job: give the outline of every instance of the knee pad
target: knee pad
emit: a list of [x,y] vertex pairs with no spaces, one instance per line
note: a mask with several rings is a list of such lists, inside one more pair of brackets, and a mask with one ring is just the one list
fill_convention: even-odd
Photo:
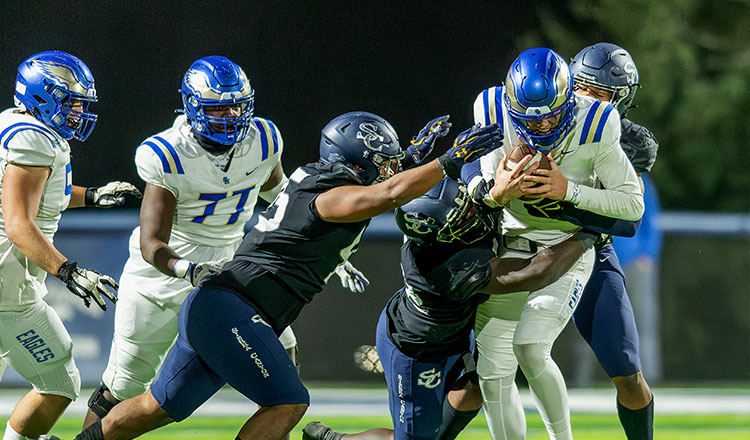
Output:
[[100,382],[99,387],[93,392],[88,401],[88,407],[101,419],[105,417],[118,402],[110,402],[104,395],[104,391],[110,391],[103,382]]
[[551,344],[542,342],[543,343],[525,344],[518,344],[513,346],[513,351],[525,375],[535,377],[543,371],[546,365],[546,361],[550,358]]

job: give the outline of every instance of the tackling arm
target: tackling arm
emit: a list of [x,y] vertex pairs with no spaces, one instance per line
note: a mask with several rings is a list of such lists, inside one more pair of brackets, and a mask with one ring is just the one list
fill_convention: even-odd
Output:
[[259,195],[262,199],[270,203],[274,200],[288,179],[283,170],[281,162],[278,162],[265,182],[260,188]]
[[587,234],[583,241],[574,236],[556,245],[546,248],[530,259],[506,258],[494,257],[490,262],[492,269],[492,276],[487,284],[477,291],[482,293],[497,294],[538,290],[554,282],[569,270],[583,254],[584,250],[593,245],[593,236]]

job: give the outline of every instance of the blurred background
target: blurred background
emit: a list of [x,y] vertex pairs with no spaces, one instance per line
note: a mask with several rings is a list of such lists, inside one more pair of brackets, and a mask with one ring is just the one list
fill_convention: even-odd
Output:
[[[502,82],[510,62],[525,48],[548,45],[569,59],[584,47],[599,41],[613,42],[629,50],[638,66],[642,86],[628,117],[649,128],[660,142],[659,157],[650,176],[648,223],[638,238],[617,244],[628,272],[628,285],[638,320],[645,374],[652,385],[708,384],[750,386],[750,19],[749,0],[616,0],[526,1],[462,2],[331,1],[203,2],[193,1],[65,1],[3,2],[0,35],[0,101],[11,107],[17,66],[35,52],[56,49],[74,53],[91,67],[100,99],[94,110],[101,118],[87,143],[73,145],[73,183],[89,187],[113,180],[128,180],[143,188],[133,163],[135,148],[148,136],[171,126],[175,109],[182,106],[177,90],[186,69],[198,57],[221,54],[242,65],[256,90],[255,114],[275,121],[285,139],[284,167],[288,175],[298,165],[317,160],[320,129],[337,114],[366,109],[392,121],[404,145],[430,118],[450,113],[456,133],[472,123],[472,104],[479,91]],[[373,344],[377,318],[388,297],[400,287],[399,250],[401,239],[389,214],[377,219],[352,262],[373,281],[366,295],[351,295],[336,285],[329,286],[302,314],[294,326],[299,341],[303,381],[383,383],[382,377],[357,369],[352,354],[361,345]],[[55,242],[68,258],[117,277],[127,257],[127,238],[137,223],[137,203],[118,210],[66,212]],[[86,309],[53,278],[47,300],[57,309],[74,338],[76,359],[86,386],[98,382],[109,352],[113,313]],[[571,386],[590,386],[609,382],[576,331],[568,327],[553,350]],[[2,385],[27,383],[9,370]]]

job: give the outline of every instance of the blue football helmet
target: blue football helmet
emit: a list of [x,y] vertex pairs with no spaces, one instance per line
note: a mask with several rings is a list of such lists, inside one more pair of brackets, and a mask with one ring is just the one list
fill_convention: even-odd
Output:
[[[541,151],[548,151],[557,147],[573,125],[574,111],[573,80],[567,64],[557,52],[547,48],[533,48],[522,52],[512,64],[506,76],[504,91],[504,101],[514,127],[519,136],[530,146]],[[537,132],[540,121],[558,117],[558,121],[543,133]]]
[[631,106],[637,90],[640,86],[637,68],[631,56],[625,49],[610,43],[600,42],[582,49],[571,61],[569,67],[574,79],[576,86],[586,85],[612,92],[611,104],[616,107],[620,114],[624,115]]
[[[245,139],[251,126],[254,107],[254,92],[244,72],[239,66],[223,56],[208,56],[195,61],[185,74],[180,91],[186,116],[194,132],[209,142],[201,142],[201,146],[210,152],[223,152],[228,150],[235,144]],[[231,107],[235,109],[233,116],[225,117],[206,114],[206,110],[219,107]]]
[[44,123],[66,140],[73,138],[82,141],[86,140],[92,131],[97,120],[97,115],[88,111],[90,103],[98,101],[91,70],[78,58],[62,51],[46,51],[31,56],[19,66],[14,99],[16,105],[25,108],[38,120]]
[[404,153],[401,148],[396,131],[388,121],[374,114],[366,112],[351,112],[336,117],[323,128],[320,144],[320,160],[324,163],[330,163],[339,162],[344,164],[360,177],[364,185],[381,182],[386,180],[401,170],[401,161],[404,157]]
[[420,244],[450,243],[457,242],[468,244],[474,243],[490,234],[493,230],[491,218],[477,211],[473,204],[464,184],[449,178],[445,178],[421,197],[415,199],[395,210],[395,220],[400,230],[409,238]]

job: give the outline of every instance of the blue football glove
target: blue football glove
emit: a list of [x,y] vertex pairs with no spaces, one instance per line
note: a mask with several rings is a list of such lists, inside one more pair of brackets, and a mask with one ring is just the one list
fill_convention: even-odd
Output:
[[429,155],[433,149],[436,139],[447,135],[452,124],[448,120],[450,115],[446,115],[434,119],[427,124],[412,140],[407,150],[415,164],[419,164],[423,161],[425,157]]
[[369,284],[369,281],[362,272],[355,268],[350,262],[346,261],[335,269],[335,272],[339,277],[344,288],[348,288],[351,292],[358,293],[363,293],[365,289]]
[[499,147],[504,136],[502,131],[497,123],[483,127],[478,124],[460,133],[455,140],[452,147],[437,159],[445,175],[453,179],[459,179],[461,167],[465,164],[478,159],[483,155],[492,151]]

